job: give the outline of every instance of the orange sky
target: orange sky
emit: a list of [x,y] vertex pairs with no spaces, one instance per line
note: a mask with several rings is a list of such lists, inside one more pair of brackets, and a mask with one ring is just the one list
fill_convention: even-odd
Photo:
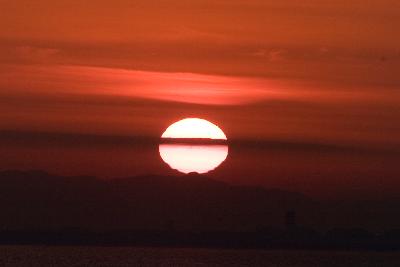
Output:
[[124,135],[159,136],[169,123],[186,116],[204,117],[217,123],[232,138],[242,139],[291,140],[354,144],[399,145],[400,128],[398,124],[400,117],[400,40],[398,36],[400,3],[394,0],[278,1],[274,2],[260,1],[130,1],[126,0],[104,1],[30,1],[24,0],[0,1],[0,130],[40,131]]

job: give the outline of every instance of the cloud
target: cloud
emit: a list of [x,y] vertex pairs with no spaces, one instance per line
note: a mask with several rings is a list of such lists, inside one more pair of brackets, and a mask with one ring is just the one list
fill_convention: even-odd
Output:
[[285,60],[285,56],[287,52],[288,51],[281,49],[274,49],[270,51],[269,50],[268,56],[270,61],[275,62]]
[[76,65],[138,71],[181,73],[193,73],[222,76],[252,77],[290,81],[318,82],[343,87],[356,84],[360,86],[368,87],[376,85],[400,86],[400,77],[397,73],[400,66],[400,58],[398,49],[393,50],[377,49],[352,49],[323,45],[316,45],[304,46],[296,44],[286,45],[262,45],[249,43],[228,45],[225,41],[218,42],[196,41],[195,36],[202,33],[187,33],[192,39],[184,41],[174,38],[181,34],[185,35],[185,28],[169,38],[159,42],[138,41],[134,43],[117,44],[53,42],[51,45],[44,41],[14,41],[0,42],[0,57],[3,63],[15,64]]
[[17,46],[15,49],[16,55],[22,60],[37,62],[47,62],[60,52],[60,50],[56,48],[48,48],[25,45],[26,46]]
[[396,123],[400,115],[398,110],[400,95],[398,88],[381,86],[361,87],[354,85],[347,87],[338,87],[333,85],[300,81],[290,81],[271,79],[197,74],[130,70],[118,68],[106,68],[70,65],[14,65],[0,64],[0,129],[108,134],[113,135],[133,135],[138,132],[146,136],[154,136],[167,127],[166,123],[185,117],[200,117],[223,123],[224,132],[233,138],[258,140],[263,139],[315,141],[339,144],[377,143],[387,145],[398,144],[399,128]]
[[394,96],[400,93],[395,87],[351,85],[339,87],[335,84],[297,80],[272,79],[253,77],[236,77],[220,75],[211,75],[191,73],[148,71],[73,65],[17,65],[1,64],[0,69],[0,88],[3,94],[9,94],[13,92],[21,92],[33,94],[49,94],[108,95],[122,96],[199,104],[224,105],[244,105],[254,103],[277,100],[291,100],[309,102],[324,102],[328,103],[345,101],[350,103],[371,101],[385,103],[396,103]]
[[17,65],[3,65],[0,77],[0,87],[6,91],[8,87],[15,91],[28,92],[37,94],[52,93],[102,95],[117,95],[189,103],[223,105],[245,104],[260,101],[267,98],[272,99],[284,97],[288,93],[276,83],[262,79],[209,75],[189,73],[173,73],[144,71],[82,66],[42,65],[21,66]]

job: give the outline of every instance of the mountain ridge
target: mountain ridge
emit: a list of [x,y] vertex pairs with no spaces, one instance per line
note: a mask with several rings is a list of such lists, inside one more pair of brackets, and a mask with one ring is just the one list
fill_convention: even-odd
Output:
[[305,215],[319,206],[315,201],[301,194],[274,189],[269,190],[255,186],[242,186],[232,185],[197,174],[191,174],[183,176],[163,176],[151,175],[130,177],[114,179],[100,179],[89,176],[59,176],[36,170],[32,171],[16,171],[9,170],[0,172],[0,208],[5,219],[1,222],[5,228],[12,227],[16,228],[37,227],[41,228],[74,227],[109,229],[129,228],[136,229],[142,228],[161,229],[167,224],[172,222],[177,229],[208,230],[246,230],[259,228],[268,225],[282,225],[284,214],[289,210],[296,210]]

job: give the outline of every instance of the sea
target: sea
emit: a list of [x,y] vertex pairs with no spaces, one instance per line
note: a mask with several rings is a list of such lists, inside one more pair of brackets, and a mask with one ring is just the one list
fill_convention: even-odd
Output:
[[0,246],[0,267],[22,267],[26,266],[33,267],[41,267],[52,266],[56,267],[71,266],[116,267],[139,266],[255,266],[278,267],[311,267],[315,266],[340,267],[358,267],[369,266],[380,267],[391,266],[396,267],[400,266],[400,252],[341,251],[318,251],[296,250],[287,251],[283,250],[243,250],[188,248],[150,248],[128,247],[96,247],[74,246]]

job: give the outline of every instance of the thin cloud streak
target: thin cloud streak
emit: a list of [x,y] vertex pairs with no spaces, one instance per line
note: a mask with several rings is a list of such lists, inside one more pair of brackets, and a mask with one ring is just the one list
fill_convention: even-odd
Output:
[[386,88],[382,90],[352,87],[339,89],[329,86],[308,82],[285,81],[274,79],[235,77],[189,73],[174,73],[156,72],[84,66],[46,65],[1,65],[0,83],[1,95],[26,94],[40,95],[49,94],[108,95],[122,96],[178,102],[199,104],[218,105],[243,105],[260,102],[276,100],[285,100],[324,103],[322,102],[358,102],[373,101],[390,102],[394,101],[392,97],[388,96],[384,93],[399,94],[397,90]]

